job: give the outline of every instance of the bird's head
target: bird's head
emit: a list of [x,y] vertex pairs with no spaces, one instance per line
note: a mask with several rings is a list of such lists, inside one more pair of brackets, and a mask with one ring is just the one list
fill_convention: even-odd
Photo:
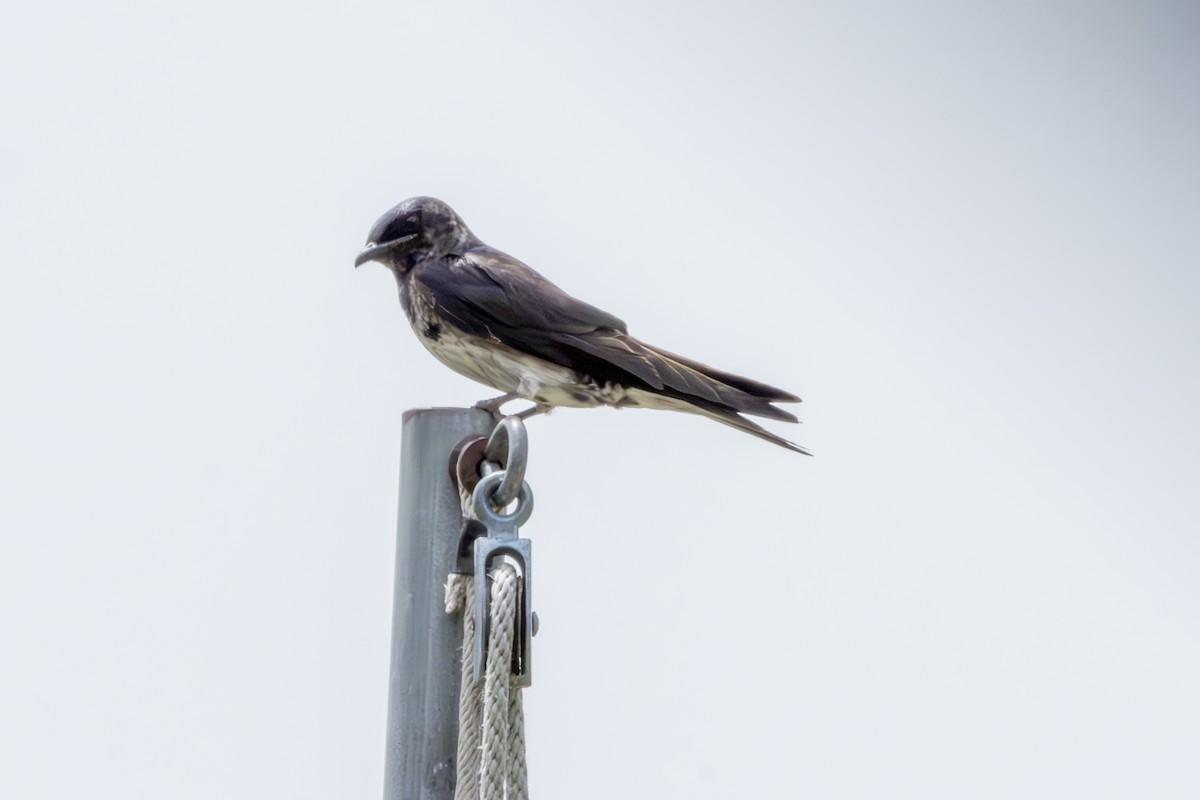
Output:
[[418,260],[425,257],[445,255],[474,241],[474,237],[463,221],[446,203],[431,197],[414,197],[400,203],[384,214],[372,227],[365,246],[355,259],[355,267],[370,261],[377,261],[399,273],[405,272]]

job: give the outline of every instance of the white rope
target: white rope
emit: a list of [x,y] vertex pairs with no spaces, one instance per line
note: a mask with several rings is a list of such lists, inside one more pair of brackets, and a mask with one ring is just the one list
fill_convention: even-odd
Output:
[[518,576],[514,566],[502,564],[492,571],[491,607],[483,719],[483,743],[481,755],[480,780],[483,800],[527,800],[527,789],[523,784],[526,774],[524,754],[518,744],[523,745],[523,732],[515,732],[517,720],[522,720],[520,690],[513,687],[512,658],[518,590]]
[[482,685],[474,679],[475,597],[474,576],[463,574],[450,574],[446,589],[446,613],[462,612],[464,633],[462,649],[457,760],[457,775],[455,800],[476,800],[479,796],[479,773],[481,742]]
[[511,668],[518,602],[519,575],[513,565],[501,564],[492,570],[488,649],[483,687],[474,678],[475,593],[473,575],[451,575],[446,587],[446,609],[448,613],[461,612],[464,620],[464,635],[462,653],[456,800],[528,800],[523,711],[520,687],[515,686]]

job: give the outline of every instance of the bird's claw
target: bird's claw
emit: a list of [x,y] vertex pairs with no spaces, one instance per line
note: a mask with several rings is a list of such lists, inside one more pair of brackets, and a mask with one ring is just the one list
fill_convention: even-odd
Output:
[[506,403],[519,397],[517,393],[513,392],[498,397],[477,402],[473,407],[479,409],[486,411],[498,420],[504,416],[500,411],[501,407]]
[[[508,415],[504,414],[501,410],[502,406],[512,400],[520,399],[522,396],[518,393],[514,392],[499,397],[477,402],[473,407],[474,408],[486,411],[498,422]],[[522,420],[551,411],[553,406],[537,403],[532,407],[512,415]]]

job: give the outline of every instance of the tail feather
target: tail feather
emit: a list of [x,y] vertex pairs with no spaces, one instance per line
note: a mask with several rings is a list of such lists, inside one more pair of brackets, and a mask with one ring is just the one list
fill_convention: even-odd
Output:
[[800,402],[799,397],[774,387],[717,369],[648,345],[620,331],[600,330],[568,337],[579,350],[601,359],[640,379],[650,389],[627,389],[631,405],[666,408],[700,414],[791,450],[809,455],[807,450],[770,432],[740,415],[746,414],[793,423],[798,422],[796,416],[772,404]]
[[730,411],[714,412],[701,412],[710,418],[780,446],[798,453],[811,456],[811,452],[804,448],[771,432],[754,422]]
[[572,343],[582,351],[603,359],[642,380],[652,388],[685,399],[694,398],[727,407],[738,412],[789,422],[798,422],[794,415],[771,404],[777,402],[801,402],[799,397],[771,386],[707,366],[648,345],[620,331],[602,330],[587,334],[570,336]]
[[719,370],[704,364],[650,345],[643,345],[649,350],[661,357],[679,364],[701,373],[712,379],[753,396],[774,402],[797,403],[802,402],[800,397],[772,386],[737,375]]
[[767,430],[753,421],[741,416],[733,409],[695,398],[680,398],[670,395],[643,389],[627,390],[628,403],[636,407],[661,409],[679,411],[704,416],[782,447],[806,455],[813,455],[808,450]]

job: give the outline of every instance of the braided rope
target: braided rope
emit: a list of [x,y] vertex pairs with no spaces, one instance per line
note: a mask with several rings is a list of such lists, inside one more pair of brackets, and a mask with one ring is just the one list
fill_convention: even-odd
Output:
[[501,564],[492,571],[490,629],[484,698],[483,727],[483,747],[481,757],[480,782],[483,800],[505,800],[505,786],[512,784],[514,762],[512,751],[514,747],[510,696],[520,694],[512,688],[511,664],[517,603],[518,576],[515,568],[507,564]]
[[510,694],[509,714],[511,722],[511,742],[509,750],[508,778],[509,800],[528,800],[528,777],[524,728],[523,697],[522,691],[514,686]]
[[446,585],[446,613],[462,612],[464,628],[461,667],[461,678],[459,704],[459,734],[457,751],[455,800],[476,800],[479,796],[479,785],[481,742],[482,686],[474,678],[475,592],[473,575],[451,574]]

